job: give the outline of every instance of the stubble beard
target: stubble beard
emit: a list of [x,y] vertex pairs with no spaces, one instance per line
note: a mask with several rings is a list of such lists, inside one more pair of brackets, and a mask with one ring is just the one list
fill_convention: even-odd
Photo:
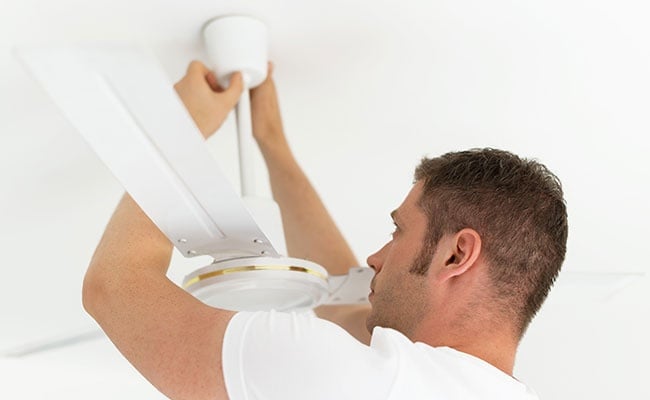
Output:
[[406,275],[392,280],[389,285],[382,288],[380,293],[375,293],[371,309],[366,321],[366,326],[371,335],[374,328],[378,326],[397,330],[409,337],[423,318],[427,310],[426,293],[428,293],[426,286],[426,277],[433,255],[428,246],[424,246],[408,269]]

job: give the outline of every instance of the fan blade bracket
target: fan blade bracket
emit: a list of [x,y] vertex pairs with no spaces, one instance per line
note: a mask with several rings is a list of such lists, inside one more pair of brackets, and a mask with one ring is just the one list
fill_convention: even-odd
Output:
[[368,295],[370,291],[370,283],[375,274],[373,269],[366,267],[353,267],[344,275],[335,275],[329,277],[329,295],[323,304],[330,305],[357,304],[364,304],[368,303]]

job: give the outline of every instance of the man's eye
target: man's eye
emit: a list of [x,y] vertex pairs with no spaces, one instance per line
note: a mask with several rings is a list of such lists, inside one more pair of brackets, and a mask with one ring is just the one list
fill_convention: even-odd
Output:
[[399,227],[398,225],[394,223],[394,228],[390,235],[391,237],[395,237],[395,236],[399,231]]

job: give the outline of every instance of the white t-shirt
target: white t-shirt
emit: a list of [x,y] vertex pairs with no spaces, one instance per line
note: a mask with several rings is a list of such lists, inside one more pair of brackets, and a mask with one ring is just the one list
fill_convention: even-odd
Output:
[[414,343],[398,331],[378,327],[374,329],[370,347],[361,343],[337,325],[308,313],[272,312],[240,312],[233,317],[226,330],[223,347],[223,371],[230,400],[360,400],[364,399],[381,400],[387,399],[412,400],[461,400],[534,400],[538,397],[523,384],[479,358],[445,347],[432,347],[423,343]]

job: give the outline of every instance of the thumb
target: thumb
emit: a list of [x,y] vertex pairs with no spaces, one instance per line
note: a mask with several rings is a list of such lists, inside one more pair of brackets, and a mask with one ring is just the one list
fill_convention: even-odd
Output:
[[240,72],[236,72],[231,76],[228,88],[218,94],[222,97],[228,102],[230,106],[234,106],[238,101],[244,89],[244,86],[242,74]]

